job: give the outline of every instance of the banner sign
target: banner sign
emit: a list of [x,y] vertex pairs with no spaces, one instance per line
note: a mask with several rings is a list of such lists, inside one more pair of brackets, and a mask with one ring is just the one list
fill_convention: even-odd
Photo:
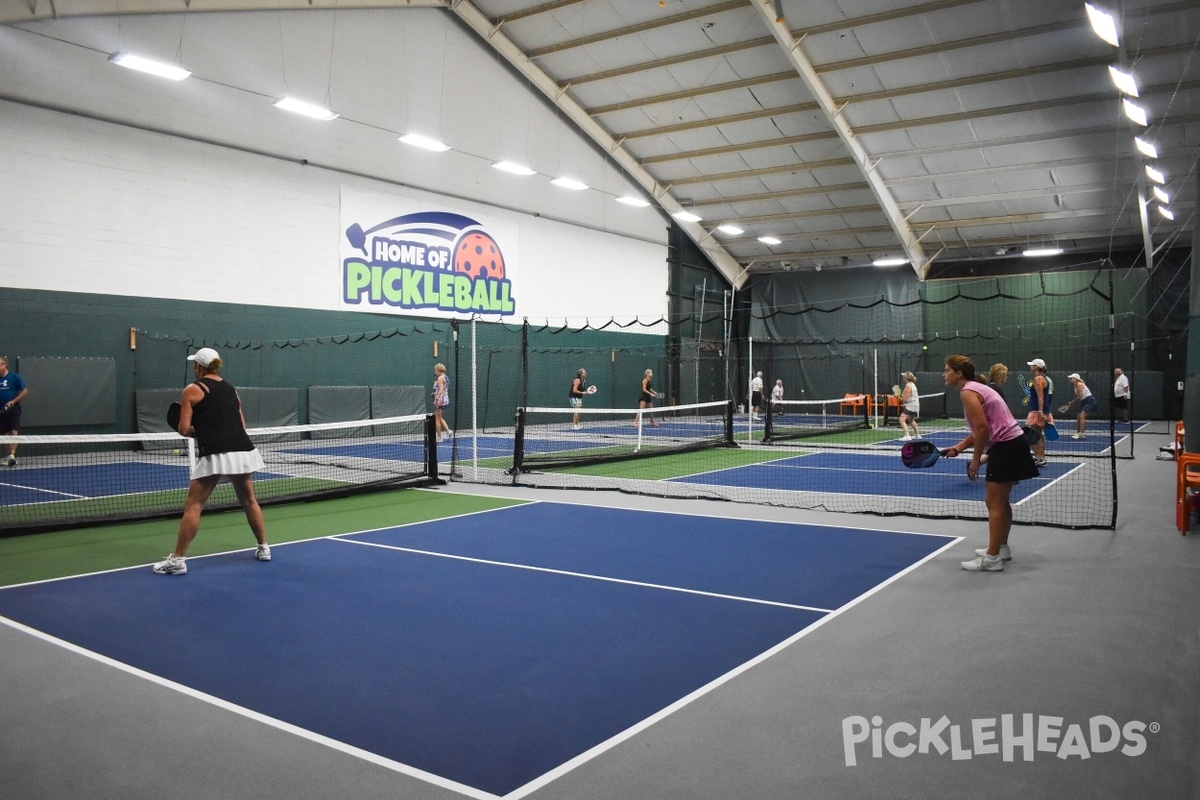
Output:
[[435,208],[406,199],[362,192],[341,187],[341,308],[358,311],[408,313],[447,318],[480,315],[508,318],[516,316],[516,292],[517,236],[515,223],[475,218],[446,208]]

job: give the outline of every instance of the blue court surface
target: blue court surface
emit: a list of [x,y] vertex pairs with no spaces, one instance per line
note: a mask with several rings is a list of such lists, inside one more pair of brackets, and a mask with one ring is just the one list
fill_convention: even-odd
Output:
[[[841,494],[883,495],[958,500],[983,500],[985,480],[970,481],[965,473],[969,457],[961,456],[955,459],[941,458],[930,468],[910,469],[902,465],[897,447],[884,453],[864,451],[819,451],[748,465],[674,478],[672,482],[787,491],[829,492],[835,491]],[[1072,462],[1052,461],[1039,469],[1040,477],[1019,482],[1012,491],[1011,499],[1015,505],[1047,488],[1079,466]]]
[[[172,490],[186,490],[189,484],[190,469],[185,463],[173,464],[145,461],[125,461],[88,465],[49,467],[32,467],[27,465],[0,473],[0,506],[14,506],[133,494],[141,494]],[[255,474],[258,480],[282,479],[288,476],[263,471]]]
[[0,589],[0,614],[18,624],[193,695],[472,797],[520,797],[735,675],[959,540],[952,537],[601,508],[554,503],[532,503],[478,514],[277,546],[273,562],[256,562],[249,551],[191,559],[187,576],[156,576],[149,566]]
[[[1057,440],[1046,442],[1046,450],[1049,454],[1067,456],[1074,454],[1098,455],[1109,453],[1109,433],[1107,429],[1091,431],[1082,439],[1073,439],[1074,427],[1069,430],[1058,424],[1060,436]],[[940,430],[927,433],[921,437],[932,442],[941,449],[961,442],[967,433],[965,427],[955,430]],[[1114,440],[1117,447],[1126,446],[1127,435],[1118,432]],[[903,443],[897,432],[897,438],[879,444],[899,448]]]
[[31,468],[26,466],[0,474],[0,506],[50,502],[111,495],[114,487],[137,487],[138,492],[149,492],[187,488],[189,481],[188,466],[135,461],[96,465]]

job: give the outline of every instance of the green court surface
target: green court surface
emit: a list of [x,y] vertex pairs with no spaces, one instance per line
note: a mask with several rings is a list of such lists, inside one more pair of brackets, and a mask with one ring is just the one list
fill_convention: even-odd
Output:
[[644,458],[567,468],[554,471],[601,477],[630,478],[649,480],[665,480],[703,472],[730,468],[796,456],[796,450],[784,452],[759,449],[733,448],[722,447],[690,452],[659,455]]
[[[74,500],[0,507],[0,526],[48,525],[82,519],[96,518],[96,497]],[[292,497],[324,491],[330,492],[345,488],[345,482],[297,477],[275,477],[255,480],[255,493],[261,503],[277,498]],[[137,493],[136,498],[130,501],[141,515],[167,514],[182,508],[188,491],[185,485],[181,488]],[[236,506],[237,502],[232,486],[223,482],[213,492],[209,502],[209,507],[225,507]],[[120,498],[110,498],[106,503],[120,504]]]
[[[179,522],[177,518],[152,520],[0,538],[0,587],[155,562],[173,549]],[[264,507],[269,542],[276,544],[447,517],[519,504],[523,501],[481,497],[410,488],[363,494],[349,497]],[[241,509],[204,515],[200,531],[189,550],[189,557],[254,547],[254,540]]]

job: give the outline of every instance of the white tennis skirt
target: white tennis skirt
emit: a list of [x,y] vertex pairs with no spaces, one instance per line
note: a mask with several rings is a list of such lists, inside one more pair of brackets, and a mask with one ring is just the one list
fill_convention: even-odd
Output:
[[264,468],[264,463],[258,451],[254,449],[249,451],[240,451],[212,454],[200,458],[192,468],[190,476],[192,480],[213,475],[238,475],[250,473]]

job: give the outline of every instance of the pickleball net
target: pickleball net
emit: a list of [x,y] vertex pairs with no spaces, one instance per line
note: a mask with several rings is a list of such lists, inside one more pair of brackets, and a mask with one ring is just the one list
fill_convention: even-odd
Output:
[[733,406],[731,402],[716,401],[648,409],[574,409],[567,407],[530,407],[517,409],[512,468],[514,473],[548,469],[600,464],[696,451],[733,445]]
[[772,442],[794,439],[803,439],[870,429],[870,406],[867,395],[858,394],[827,400],[773,400],[766,405],[762,441]]
[[[29,435],[0,437],[0,458],[7,458],[7,444],[18,444],[16,466],[0,468],[0,534],[175,515],[181,512],[188,487],[191,463],[195,457],[194,441],[168,432],[94,435]],[[390,418],[248,429],[248,434],[266,464],[255,476],[255,493],[261,504],[343,495],[372,489],[424,483],[437,475],[437,448],[431,415],[411,415]],[[239,507],[230,484],[224,480],[212,494],[205,512]]]
[[[946,391],[924,394],[918,393],[919,410],[916,415],[918,426],[925,425],[940,427],[948,419]],[[881,415],[883,427],[898,427],[900,414],[903,410],[900,400],[893,395],[882,399],[886,401],[876,405],[882,405]]]

